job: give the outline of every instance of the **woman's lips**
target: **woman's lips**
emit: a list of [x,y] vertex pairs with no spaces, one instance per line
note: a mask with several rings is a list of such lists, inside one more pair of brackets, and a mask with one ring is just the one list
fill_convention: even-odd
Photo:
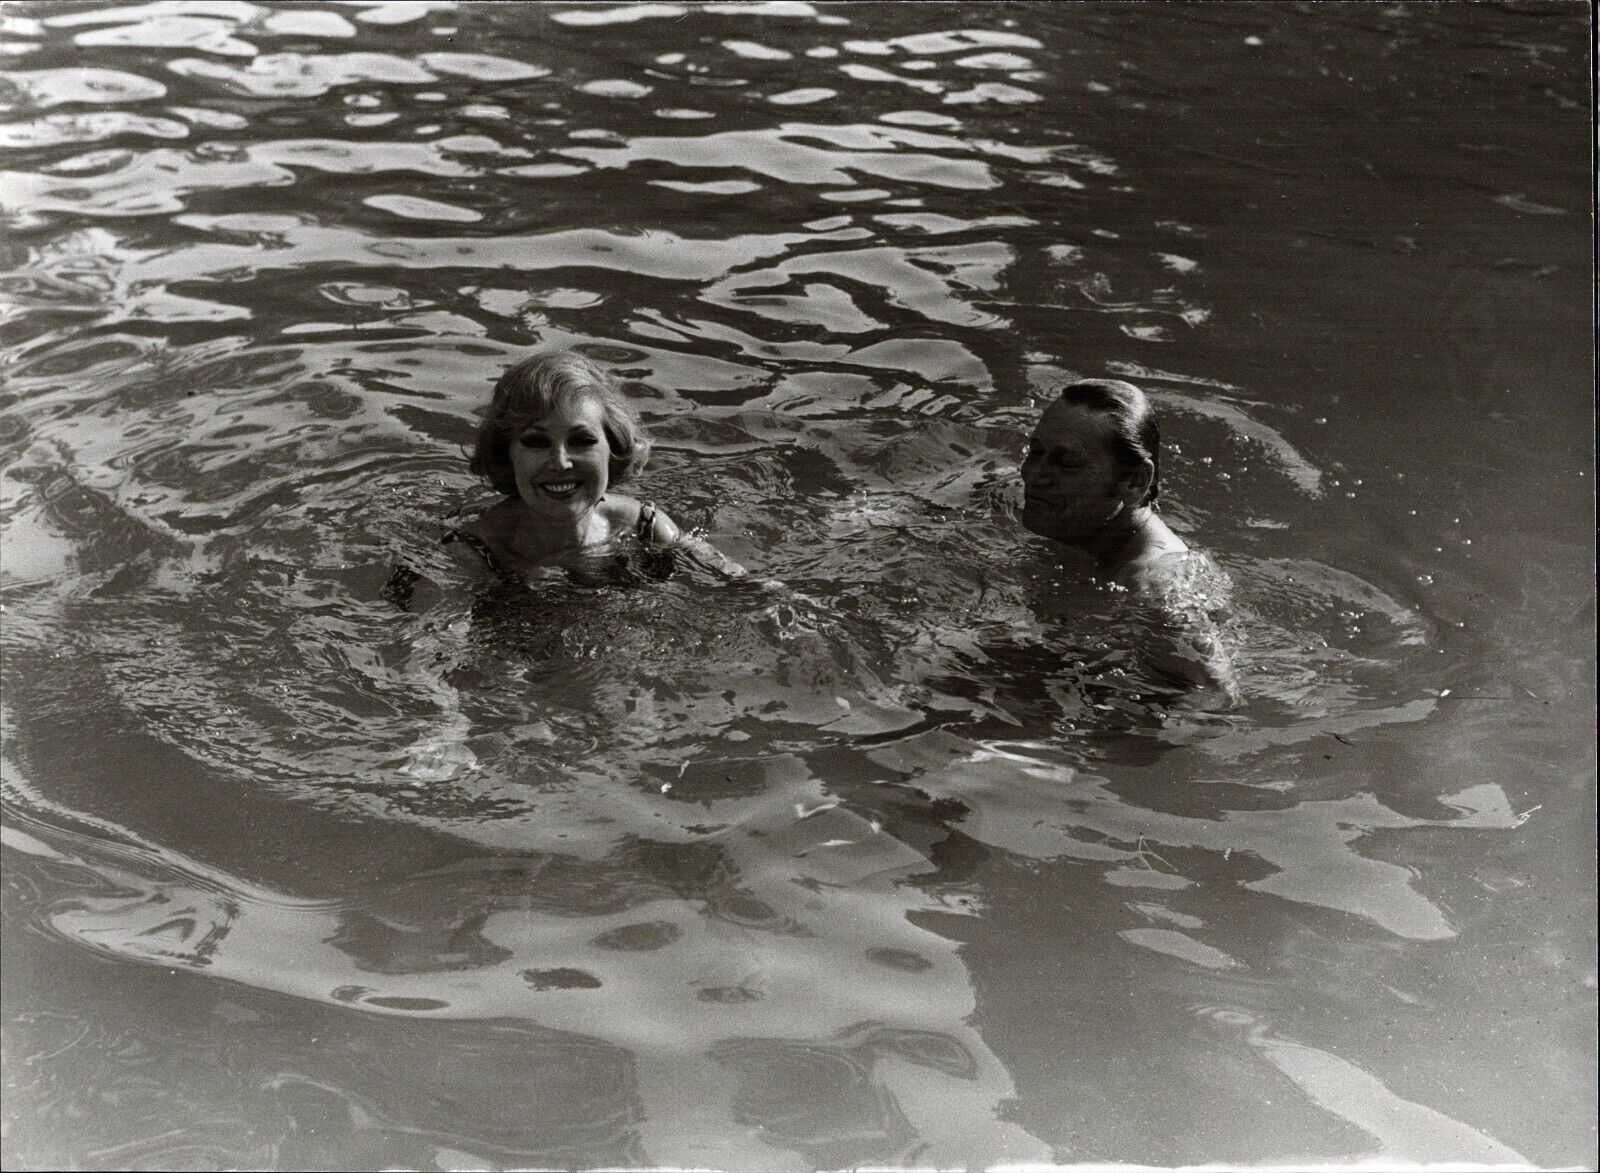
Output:
[[547,495],[560,499],[568,498],[574,495],[580,486],[580,482],[576,480],[546,481],[539,484],[538,488]]

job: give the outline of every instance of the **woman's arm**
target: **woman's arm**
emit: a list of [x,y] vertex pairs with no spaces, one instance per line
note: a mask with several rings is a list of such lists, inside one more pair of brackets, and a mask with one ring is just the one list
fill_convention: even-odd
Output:
[[470,633],[470,619],[464,617],[452,623],[428,624],[414,634],[404,668],[405,680],[423,693],[439,710],[431,722],[424,725],[417,740],[407,750],[408,760],[401,773],[426,781],[446,781],[461,772],[479,769],[477,757],[465,743],[472,731],[471,722],[461,707],[460,694],[444,674],[464,656]]
[[748,574],[746,568],[724,554],[709,542],[695,535],[683,533],[679,526],[661,510],[657,509],[654,515],[651,537],[653,543],[660,546],[675,546],[689,550],[701,561],[711,568],[733,578],[742,578]]
[[459,691],[448,681],[446,673],[468,655],[471,619],[461,587],[484,575],[488,568],[482,555],[467,542],[446,540],[428,573],[422,573],[402,563],[396,567],[382,591],[382,596],[416,617],[406,621],[412,628],[402,671],[403,678],[437,707],[437,717],[424,725],[417,740],[407,750],[408,760],[401,773],[426,781],[444,781],[466,770],[478,769],[477,758],[465,743],[471,732],[471,722],[462,709]]

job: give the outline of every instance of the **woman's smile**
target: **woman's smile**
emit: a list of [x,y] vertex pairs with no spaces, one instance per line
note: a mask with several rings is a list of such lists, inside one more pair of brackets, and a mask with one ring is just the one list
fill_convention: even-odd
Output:
[[520,498],[529,508],[568,519],[586,514],[600,503],[608,487],[610,451],[600,405],[590,396],[558,405],[546,415],[531,422],[511,445],[510,455]]

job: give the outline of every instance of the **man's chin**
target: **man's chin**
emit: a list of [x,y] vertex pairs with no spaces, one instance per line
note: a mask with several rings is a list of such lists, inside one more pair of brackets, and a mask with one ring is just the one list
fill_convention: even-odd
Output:
[[1025,505],[1018,515],[1018,520],[1026,529],[1039,536],[1058,541],[1069,540],[1069,530],[1056,515],[1047,510]]

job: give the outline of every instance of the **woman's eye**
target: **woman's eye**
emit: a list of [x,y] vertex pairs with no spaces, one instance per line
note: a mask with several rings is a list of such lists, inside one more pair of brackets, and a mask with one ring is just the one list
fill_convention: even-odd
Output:
[[522,445],[527,448],[543,448],[548,447],[550,442],[547,436],[540,435],[529,435],[521,438]]
[[597,442],[597,438],[592,435],[585,433],[573,434],[569,442],[569,446],[577,448],[584,448],[593,447]]

